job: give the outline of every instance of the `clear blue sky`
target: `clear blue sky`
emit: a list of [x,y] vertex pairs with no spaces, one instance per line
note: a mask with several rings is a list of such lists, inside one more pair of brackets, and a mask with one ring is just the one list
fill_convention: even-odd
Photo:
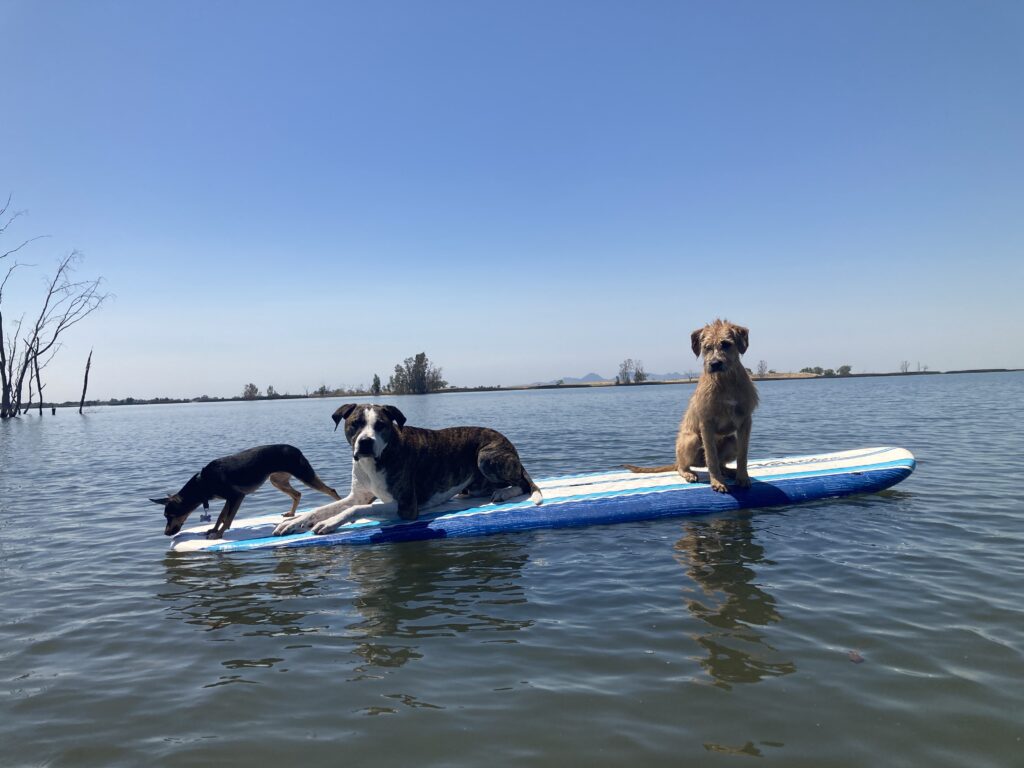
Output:
[[[653,372],[692,370],[688,333],[719,315],[751,327],[750,368],[762,359],[779,371],[849,364],[857,371],[893,371],[902,359],[940,369],[1024,366],[1024,2],[523,2],[49,2],[0,0],[0,190],[28,213],[6,239],[48,233],[25,257],[45,269],[72,247],[85,252],[81,275],[102,275],[117,299],[73,331],[50,373],[49,397],[75,398],[88,348],[96,347],[90,393],[96,397],[234,395],[249,381],[283,391],[364,383],[423,349],[455,385],[512,384],[597,371],[610,376],[624,357],[639,358]],[[33,309],[43,270],[21,274],[4,313]]]

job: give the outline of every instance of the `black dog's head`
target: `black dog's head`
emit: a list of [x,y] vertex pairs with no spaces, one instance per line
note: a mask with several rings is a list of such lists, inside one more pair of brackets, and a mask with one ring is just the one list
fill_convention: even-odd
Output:
[[388,405],[360,404],[350,403],[338,408],[332,416],[337,428],[344,421],[345,437],[352,448],[353,459],[357,461],[362,458],[379,458],[390,443],[400,438],[400,432],[406,421],[405,417],[397,407]]
[[199,475],[197,472],[178,493],[160,498],[150,498],[151,502],[164,506],[164,515],[166,519],[165,535],[172,536],[180,531],[191,512],[202,504],[202,499],[194,502],[186,501],[186,497],[190,497],[189,489],[199,483]]
[[706,373],[711,374],[722,373],[741,365],[740,357],[748,348],[749,329],[718,319],[712,323],[694,331],[691,335],[691,346],[695,355],[704,357],[704,368]]

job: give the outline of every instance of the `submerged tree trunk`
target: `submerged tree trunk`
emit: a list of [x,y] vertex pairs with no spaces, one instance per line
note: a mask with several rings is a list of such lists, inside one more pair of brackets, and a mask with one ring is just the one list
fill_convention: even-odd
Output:
[[82,414],[85,400],[88,383],[89,372],[91,365],[92,348],[87,359],[87,364],[85,370],[83,388],[81,399],[80,401],[79,414]]
[[43,414],[43,386],[41,380],[39,359],[37,354],[34,357],[34,365],[36,381],[36,388],[39,399],[38,410],[41,417]]
[[24,414],[28,414],[33,404],[33,395],[32,378],[30,375],[29,379],[28,396],[28,400],[22,412]]
[[10,390],[7,373],[7,367],[6,350],[3,329],[3,314],[0,310],[0,418],[7,418],[10,402]]

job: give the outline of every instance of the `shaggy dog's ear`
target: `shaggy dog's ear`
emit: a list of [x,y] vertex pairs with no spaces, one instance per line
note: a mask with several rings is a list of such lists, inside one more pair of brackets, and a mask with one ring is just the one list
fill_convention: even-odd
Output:
[[154,503],[164,506],[169,502],[170,498],[168,495],[164,497],[159,499],[155,498],[150,498],[149,500]]
[[691,337],[691,347],[696,357],[699,357],[701,353],[701,345],[704,328],[700,328],[692,332]]
[[341,406],[332,414],[332,418],[335,424],[335,430],[337,429],[341,422],[348,417],[357,406],[355,403],[349,403]]
[[406,418],[402,412],[397,407],[390,405],[381,406],[381,410],[400,428],[406,423]]
[[748,347],[749,341],[749,332],[747,328],[741,326],[733,325],[732,328],[732,336],[741,354],[745,353]]

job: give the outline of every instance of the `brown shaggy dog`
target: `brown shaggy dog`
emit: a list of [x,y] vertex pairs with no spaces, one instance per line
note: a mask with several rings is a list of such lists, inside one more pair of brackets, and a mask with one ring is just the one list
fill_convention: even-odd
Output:
[[[677,470],[687,482],[696,482],[698,478],[690,467],[705,465],[708,469],[712,488],[717,492],[727,493],[723,472],[734,478],[738,487],[749,487],[750,481],[747,471],[747,460],[753,413],[759,402],[755,387],[740,358],[748,346],[749,329],[719,319],[691,333],[691,344],[695,355],[704,357],[703,371],[680,426],[676,442],[676,464],[647,468],[625,465],[630,471],[649,473]],[[725,468],[723,464],[735,458],[737,465],[735,470]]]

